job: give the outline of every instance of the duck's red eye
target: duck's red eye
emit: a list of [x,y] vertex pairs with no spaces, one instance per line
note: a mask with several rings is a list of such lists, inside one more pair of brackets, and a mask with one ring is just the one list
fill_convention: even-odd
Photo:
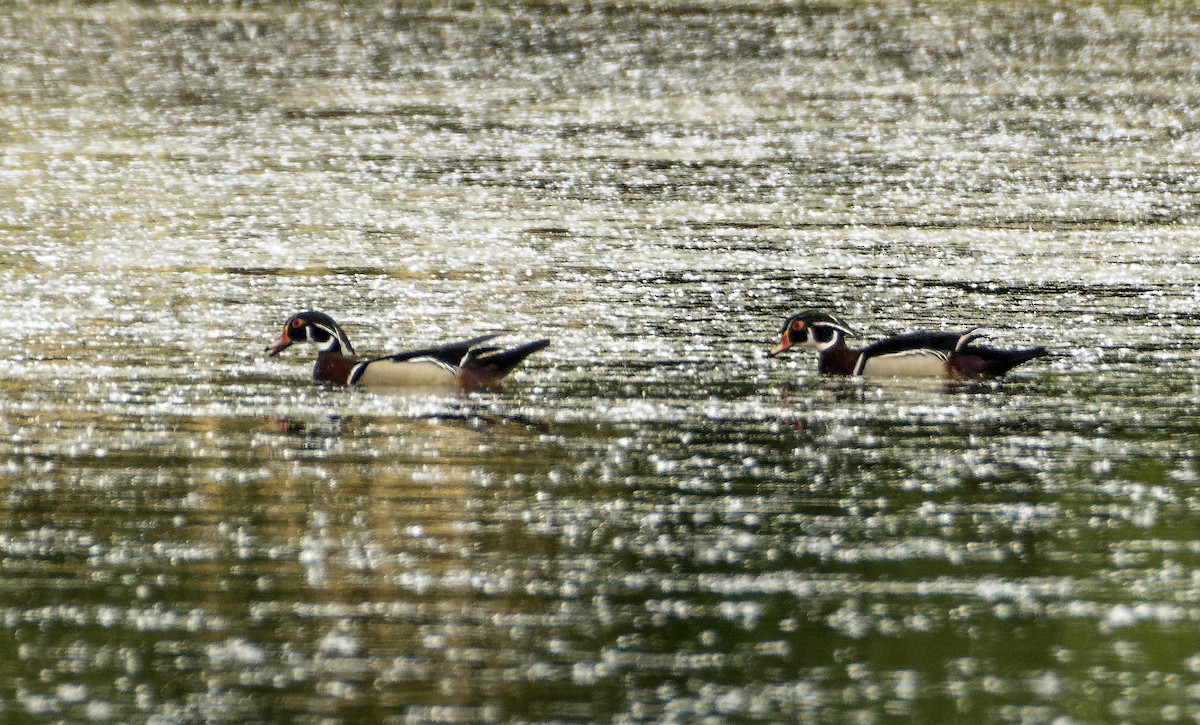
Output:
[[298,329],[304,326],[305,324],[304,320],[300,318],[296,318],[291,321],[291,327]]
[[800,331],[805,328],[805,324],[802,320],[797,320],[792,322],[791,329],[795,331]]

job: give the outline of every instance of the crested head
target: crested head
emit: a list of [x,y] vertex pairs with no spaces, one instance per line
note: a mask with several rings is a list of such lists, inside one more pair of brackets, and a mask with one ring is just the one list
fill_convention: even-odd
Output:
[[316,311],[305,311],[294,315],[287,320],[281,338],[266,350],[269,355],[274,355],[293,344],[299,342],[310,342],[318,346],[322,353],[334,352],[354,354],[354,350],[345,333],[337,322],[327,314]]
[[853,334],[853,330],[840,316],[820,310],[812,309],[807,309],[794,314],[785,321],[781,333],[791,327],[797,322],[801,322],[808,326],[823,325],[839,329],[846,335]]
[[824,311],[810,309],[795,313],[786,320],[781,329],[781,342],[770,354],[771,358],[796,345],[813,347],[822,352],[840,343],[845,336],[853,334],[853,330],[841,317]]

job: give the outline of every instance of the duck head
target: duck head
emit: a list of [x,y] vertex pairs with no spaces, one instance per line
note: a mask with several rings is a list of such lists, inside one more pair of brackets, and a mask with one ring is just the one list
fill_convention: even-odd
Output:
[[853,334],[853,330],[849,326],[842,318],[826,312],[815,310],[804,310],[793,315],[786,320],[782,328],[780,343],[769,353],[769,357],[773,357],[795,346],[810,347],[822,351],[833,347],[843,340],[845,336]]
[[322,353],[334,352],[354,355],[354,350],[345,333],[337,322],[327,315],[316,311],[306,311],[294,315],[286,322],[281,336],[278,341],[266,348],[268,355],[273,356],[297,342],[309,342],[315,344]]

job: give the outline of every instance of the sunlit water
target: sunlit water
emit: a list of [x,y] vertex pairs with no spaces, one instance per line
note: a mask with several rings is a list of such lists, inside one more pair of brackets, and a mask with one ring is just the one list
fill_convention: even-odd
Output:
[[[1200,717],[1200,559],[1196,451],[1200,260],[1200,16],[1185,5],[892,3],[683,5],[259,4],[8,3],[0,11],[0,276],[5,294],[0,426],[0,714],[6,721],[721,722],[1019,722],[1194,721]],[[952,389],[819,380],[812,355],[766,359],[782,318],[799,307],[826,307],[847,317],[865,340],[914,329],[988,326],[997,345],[1050,345],[1055,356],[1024,366],[1002,383]],[[496,393],[464,397],[333,391],[310,384],[308,354],[261,355],[289,314],[314,307],[336,316],[362,351],[375,354],[488,332],[554,340]]]

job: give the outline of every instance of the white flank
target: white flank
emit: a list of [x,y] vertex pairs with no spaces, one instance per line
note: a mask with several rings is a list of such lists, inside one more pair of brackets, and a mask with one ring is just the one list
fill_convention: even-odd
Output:
[[378,360],[368,363],[355,384],[367,386],[388,387],[450,387],[458,385],[458,369],[432,358],[417,358],[396,363],[386,360]]
[[946,377],[948,373],[946,365],[948,355],[934,350],[917,349],[870,357],[864,361],[860,360],[856,373],[866,377]]

